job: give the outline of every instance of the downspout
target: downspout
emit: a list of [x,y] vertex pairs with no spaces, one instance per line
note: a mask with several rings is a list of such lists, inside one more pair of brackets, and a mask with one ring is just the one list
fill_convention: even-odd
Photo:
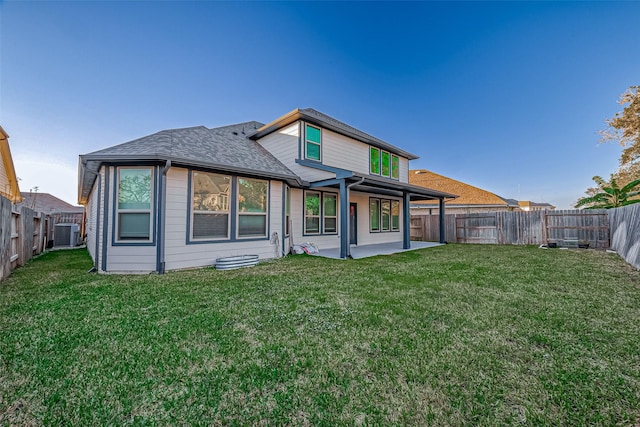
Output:
[[[341,185],[340,191],[341,201],[341,217],[342,215],[341,230],[342,234],[341,241],[341,258],[351,258],[350,249],[350,227],[349,204],[350,201],[349,196],[349,191],[352,186],[361,184],[366,180],[362,176],[359,181],[354,182],[348,185]],[[342,181],[346,183],[346,180]]]
[[160,225],[160,235],[158,239],[159,251],[159,274],[165,274],[165,244],[166,240],[165,236],[166,222],[166,210],[167,176],[168,171],[171,167],[171,160],[167,160],[162,171],[161,185],[162,199],[159,208],[161,212]]

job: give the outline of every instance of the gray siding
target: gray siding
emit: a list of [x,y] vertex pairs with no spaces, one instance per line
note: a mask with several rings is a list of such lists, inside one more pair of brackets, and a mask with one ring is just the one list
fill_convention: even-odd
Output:
[[[322,164],[328,166],[351,171],[361,175],[369,175],[369,145],[326,129],[322,129]],[[299,165],[296,161],[299,154],[299,131],[300,123],[296,122],[278,131],[261,138],[258,142],[286,166],[304,180],[310,182],[334,178],[335,174]],[[409,165],[408,159],[400,156],[399,181],[407,184]]]
[[[279,247],[267,240],[241,240],[233,242],[197,243],[187,244],[188,204],[189,206],[188,170],[181,168],[171,168],[167,175],[166,223],[165,236],[165,268],[170,270],[210,266],[215,264],[215,259],[220,257],[251,254],[258,255],[261,260],[280,256]],[[278,181],[271,181],[269,199],[270,213],[269,218],[270,234],[277,233],[280,242],[282,242],[282,184]]]

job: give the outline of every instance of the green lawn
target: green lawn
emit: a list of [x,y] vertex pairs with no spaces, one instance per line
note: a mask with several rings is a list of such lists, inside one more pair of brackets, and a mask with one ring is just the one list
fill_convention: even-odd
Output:
[[88,273],[92,263],[84,250],[50,252],[38,258],[0,284],[0,424],[95,425],[117,424],[284,425],[570,425],[637,426],[640,422],[640,275],[616,255],[588,250],[542,250],[535,247],[476,245],[448,245],[394,255],[346,261],[299,256],[263,263],[254,268],[223,272],[208,269],[139,276],[119,276]]

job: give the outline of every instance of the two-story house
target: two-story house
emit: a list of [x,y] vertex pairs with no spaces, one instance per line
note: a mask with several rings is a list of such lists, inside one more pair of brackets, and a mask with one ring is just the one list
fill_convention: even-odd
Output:
[[410,200],[438,200],[440,204],[453,195],[408,184],[409,161],[418,157],[313,109],[297,109],[268,124],[249,122],[216,128],[196,127],[163,131],[102,150],[79,156],[79,203],[86,207],[87,227],[87,247],[99,272],[152,272],[213,265],[218,257],[251,254],[263,259],[278,257],[288,252],[291,243],[314,242],[321,248],[339,248],[341,258],[349,258],[351,246],[395,242],[410,249]]

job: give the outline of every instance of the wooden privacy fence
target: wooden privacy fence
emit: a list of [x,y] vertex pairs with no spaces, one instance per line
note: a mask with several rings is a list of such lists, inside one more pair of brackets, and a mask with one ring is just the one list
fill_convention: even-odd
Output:
[[45,248],[46,240],[44,215],[37,213],[29,208],[12,206],[11,202],[4,197],[0,197],[0,280],[4,279],[16,268],[25,264],[35,255],[40,254]]
[[618,252],[628,263],[640,269],[640,203],[609,210],[609,218],[611,229],[611,248]]
[[[588,241],[591,248],[609,248],[609,219],[607,210],[568,210],[564,211],[531,211],[477,213],[471,214],[445,214],[445,241],[463,243],[514,244],[532,244],[537,245],[550,242],[557,242],[562,244]],[[411,238],[415,240],[432,241],[439,241],[439,215],[434,215],[411,216]]]

